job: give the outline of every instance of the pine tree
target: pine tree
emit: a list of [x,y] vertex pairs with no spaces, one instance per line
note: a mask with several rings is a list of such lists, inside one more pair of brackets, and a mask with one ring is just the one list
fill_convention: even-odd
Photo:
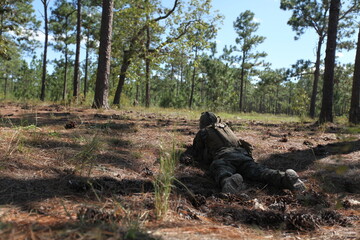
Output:
[[333,122],[333,95],[334,79],[335,59],[337,40],[337,32],[339,17],[341,3],[340,0],[331,0],[330,7],[330,12],[327,37],[328,36],[327,42],[325,62],[325,67],[323,89],[323,94],[321,111],[319,119],[319,123]]
[[103,0],[102,11],[101,29],[100,36],[100,42],[99,53],[98,66],[96,82],[94,99],[92,107],[95,108],[103,108],[108,109],[109,107],[108,101],[109,83],[110,68],[111,48],[112,27],[113,21],[113,10],[114,0]]

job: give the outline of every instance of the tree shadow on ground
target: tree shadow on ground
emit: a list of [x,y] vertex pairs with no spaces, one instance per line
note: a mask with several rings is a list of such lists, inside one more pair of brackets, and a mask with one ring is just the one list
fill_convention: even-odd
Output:
[[176,179],[179,181],[175,181],[174,184],[175,185],[178,192],[186,195],[191,194],[198,194],[207,197],[219,192],[219,189],[217,185],[213,179],[209,176],[203,175],[205,176],[200,176],[194,175],[196,176],[180,176]]
[[0,204],[3,205],[7,204],[20,206],[23,209],[28,209],[29,204],[33,202],[56,197],[70,197],[68,196],[80,197],[88,199],[96,199],[95,192],[99,196],[112,196],[113,194],[128,195],[134,193],[143,193],[153,191],[153,186],[151,180],[141,179],[127,179],[119,180],[109,177],[91,178],[78,176],[64,173],[64,174],[57,177],[51,178],[23,179],[18,179],[7,177],[0,178],[0,189],[2,189],[0,197]]
[[359,163],[354,166],[341,166],[329,168],[326,168],[315,173],[314,175],[318,180],[321,184],[322,189],[327,192],[334,193],[351,193],[360,194],[360,165]]
[[[0,126],[7,127],[24,127],[34,125],[38,127],[53,126],[64,125],[70,121],[74,121],[74,128],[82,124],[90,128],[101,129],[108,129],[128,131],[136,131],[135,124],[131,122],[127,123],[120,122],[118,121],[129,120],[131,119],[126,117],[122,117],[119,115],[99,115],[101,114],[87,115],[86,117],[75,114],[68,112],[48,112],[44,113],[43,112],[39,113],[26,113],[18,115],[0,116]],[[98,117],[100,116],[106,116],[104,117]]]
[[77,115],[73,115],[68,112],[63,112],[59,113],[27,113],[19,115],[15,115],[6,117],[1,117],[1,121],[2,119],[1,125],[5,127],[12,127],[16,126],[25,127],[31,125],[35,125],[39,127],[48,126],[58,125],[62,125],[66,123],[69,119],[77,117],[75,116]]
[[[267,158],[258,162],[272,168],[281,170],[285,170],[291,168],[299,172],[306,170],[317,161],[323,158],[333,155],[349,154],[360,150],[360,140],[348,141],[326,144],[328,145],[320,145],[304,150],[297,151],[280,154],[274,154]],[[314,176],[319,182],[322,189],[327,192],[339,193],[343,192],[352,193],[360,193],[360,162],[354,160],[354,161],[345,163],[340,161],[331,164],[321,163],[321,169],[315,169],[317,170]]]
[[291,168],[297,171],[303,171],[305,170],[316,161],[331,155],[346,154],[360,150],[360,140],[355,141],[348,141],[342,142],[332,143],[325,145],[320,145],[304,150],[299,150],[285,153],[277,154],[273,154],[265,159],[259,160],[259,162],[267,166],[275,169],[284,170]]
[[318,209],[311,211],[307,208],[306,210],[302,209],[297,209],[291,212],[281,211],[269,209],[270,210],[250,209],[233,206],[216,206],[212,208],[210,215],[226,225],[234,225],[243,224],[259,226],[259,227],[267,229],[282,229],[300,231],[304,232],[307,231],[313,231],[317,229],[321,226],[330,226],[339,225],[344,227],[347,226],[351,226],[351,222],[348,218],[333,210],[324,209],[320,210]]
[[7,222],[6,224],[2,224],[1,233],[2,239],[27,239],[29,238],[24,236],[36,236],[36,239],[51,239],[55,240],[72,239],[79,239],[79,237],[87,239],[130,239],[153,240],[159,240],[161,239],[153,236],[142,229],[133,227],[123,219],[114,215],[106,216],[103,213],[102,216],[97,215],[95,216],[90,216],[93,218],[79,219],[66,223],[60,223],[48,225],[31,223],[31,227],[25,228],[24,224],[20,224],[16,222]]
[[34,139],[26,139],[28,140],[24,140],[24,143],[31,147],[44,149],[63,148],[80,149],[81,147],[81,145],[76,143],[67,142],[58,140],[50,139],[38,139],[40,140]]

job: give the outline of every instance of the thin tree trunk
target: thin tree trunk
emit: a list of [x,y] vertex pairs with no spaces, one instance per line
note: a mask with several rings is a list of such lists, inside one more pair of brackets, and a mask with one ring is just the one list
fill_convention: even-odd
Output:
[[113,10],[114,0],[103,0],[102,9],[102,18],[101,23],[100,42],[98,64],[95,92],[94,101],[92,107],[95,108],[104,108],[108,109],[109,107],[108,101],[109,83],[110,68],[111,48],[112,27],[113,19]]
[[77,101],[77,99],[79,91],[79,79],[80,73],[79,75],[80,55],[81,33],[81,0],[77,0],[77,18],[76,37],[76,49],[75,60],[74,69],[73,88],[73,95]]
[[189,101],[189,105],[188,105],[190,109],[192,108],[193,100],[194,91],[195,87],[195,82],[196,68],[194,63],[192,76],[191,87],[191,91]]
[[[150,28],[151,27],[147,26],[146,33],[146,38],[147,36],[146,43],[146,47],[145,62],[146,66],[145,79],[146,84],[145,97],[145,107],[148,108],[150,107],[150,66],[151,60],[149,55],[150,45],[151,38],[150,37]],[[147,21],[149,21],[149,16],[147,16]]]
[[314,79],[312,93],[311,99],[309,116],[312,118],[316,117],[315,116],[316,100],[318,88],[318,84],[320,76],[320,72],[321,54],[321,48],[324,40],[323,36],[319,37],[317,48],[316,59],[314,75]]
[[260,98],[260,102],[259,107],[260,113],[263,113],[265,108],[264,105],[264,99],[265,97],[263,93]]
[[196,68],[196,64],[195,64],[197,60],[197,55],[198,49],[196,46],[195,51],[195,56],[193,66],[193,70],[191,84],[191,90],[190,94],[189,103],[188,107],[191,109],[192,108],[193,100],[195,85]]
[[64,100],[66,99],[67,89],[67,76],[68,60],[68,46],[66,43],[65,48],[65,60],[64,75],[63,92],[63,94],[62,99]]
[[355,64],[352,89],[351,103],[349,115],[349,122],[356,124],[360,124],[360,29],[359,29],[357,45],[357,49],[356,53]]
[[130,66],[131,62],[132,53],[128,51],[124,51],[124,54],[122,63],[119,77],[119,81],[115,94],[113,102],[113,104],[120,104],[121,95],[125,81],[128,68]]
[[3,79],[5,80],[4,85],[4,97],[6,100],[7,95],[7,91],[8,81],[8,77],[7,76]]
[[43,57],[42,76],[41,87],[40,100],[43,101],[45,100],[46,79],[47,67],[47,56],[48,38],[48,15],[47,10],[49,1],[47,0],[42,0],[41,2],[43,3],[44,9],[44,23],[45,33],[44,50]]
[[[85,65],[84,82],[84,98],[86,98],[88,86],[87,87],[88,79],[88,73],[89,57],[89,43],[86,44],[86,48]],[[89,35],[90,31],[88,32],[87,41],[89,40]]]
[[[144,26],[136,33],[130,41],[130,45],[127,51],[125,49],[124,51],[124,55],[121,68],[118,85],[116,91],[113,102],[115,104],[119,104],[124,83],[125,83],[126,75],[127,70],[131,63],[131,60],[133,56],[136,52],[136,44],[146,29],[146,26]],[[163,20],[167,18],[174,12],[177,7],[179,3],[179,0],[174,0],[174,4],[172,8],[168,10],[166,14],[150,20],[150,22],[157,22]]]
[[239,106],[239,111],[242,112],[243,110],[243,95],[244,79],[245,72],[244,68],[245,58],[243,53],[243,55],[241,68],[240,83]]
[[145,78],[146,84],[145,89],[145,107],[148,108],[150,107],[150,64],[151,60],[147,58],[145,61],[146,66],[145,73]]
[[330,7],[328,34],[325,62],[324,82],[323,87],[323,91],[322,106],[319,121],[319,123],[329,122],[333,122],[333,114],[332,110],[333,106],[333,98],[334,78],[335,58],[337,41],[337,31],[339,15],[341,3],[340,0],[331,0]]
[[136,103],[139,103],[139,85],[140,84],[136,83],[136,92],[135,97]]

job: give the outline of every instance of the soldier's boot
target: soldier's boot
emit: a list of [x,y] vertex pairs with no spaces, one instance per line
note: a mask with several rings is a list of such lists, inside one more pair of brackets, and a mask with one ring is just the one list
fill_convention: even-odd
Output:
[[285,172],[285,173],[281,180],[282,187],[285,189],[288,189],[292,191],[304,191],[306,188],[305,184],[300,180],[298,174],[292,169],[287,169]]
[[221,182],[222,190],[223,193],[229,193],[234,194],[238,193],[246,188],[246,187],[243,181],[243,177],[240,174],[236,173],[238,174],[233,174],[232,176],[224,178]]

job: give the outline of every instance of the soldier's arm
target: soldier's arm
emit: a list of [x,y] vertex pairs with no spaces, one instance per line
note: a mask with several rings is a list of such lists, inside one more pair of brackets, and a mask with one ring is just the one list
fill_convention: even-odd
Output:
[[196,161],[200,163],[201,162],[203,162],[204,156],[205,145],[204,140],[206,132],[202,129],[196,135],[193,141],[193,156],[195,160]]
[[254,148],[253,145],[246,141],[242,139],[239,139],[239,143],[241,147],[245,149],[249,154],[250,157],[252,157],[252,152]]
[[194,153],[193,144],[192,146],[191,144],[186,146],[186,150],[182,153],[181,152],[180,159],[180,163],[187,165],[192,165],[194,162],[194,156],[193,158]]
[[180,162],[186,165],[190,165],[194,163],[194,161],[198,162],[202,160],[202,154],[204,150],[203,143],[200,132],[200,130],[196,135],[193,141],[193,144],[191,145],[186,146],[186,150],[181,154],[180,158]]

